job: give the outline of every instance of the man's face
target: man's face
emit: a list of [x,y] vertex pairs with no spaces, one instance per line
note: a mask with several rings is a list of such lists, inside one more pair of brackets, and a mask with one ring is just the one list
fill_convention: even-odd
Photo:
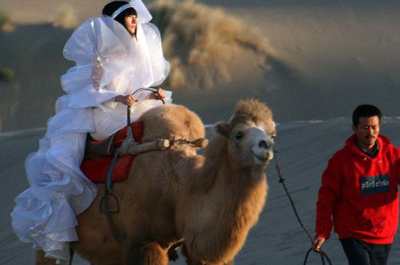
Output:
[[371,117],[361,117],[359,118],[359,122],[357,126],[353,126],[353,130],[356,135],[358,144],[360,145],[360,147],[371,149],[375,144],[377,139],[380,131],[380,121],[378,116],[373,116]]

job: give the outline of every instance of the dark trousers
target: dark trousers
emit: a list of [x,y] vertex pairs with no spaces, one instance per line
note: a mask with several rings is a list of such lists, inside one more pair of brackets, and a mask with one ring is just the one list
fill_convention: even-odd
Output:
[[349,265],[386,265],[389,253],[391,248],[391,244],[386,245],[378,244],[370,244],[354,238],[347,239],[342,239],[340,240],[345,253],[349,263]]

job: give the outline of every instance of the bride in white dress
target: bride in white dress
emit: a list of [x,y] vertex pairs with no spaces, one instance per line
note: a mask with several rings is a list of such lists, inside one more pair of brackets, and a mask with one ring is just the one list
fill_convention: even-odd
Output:
[[[80,167],[83,157],[87,132],[98,141],[106,138],[126,125],[126,105],[131,105],[131,118],[133,122],[147,110],[163,103],[153,98],[151,92],[141,89],[160,85],[166,78],[169,72],[169,64],[163,57],[160,34],[156,26],[150,23],[151,15],[141,0],[128,1],[113,1],[104,7],[102,16],[88,19],[76,29],[64,47],[64,57],[75,62],[75,66],[69,69],[60,79],[65,94],[56,101],[56,114],[48,121],[46,135],[40,140],[38,151],[29,155],[26,161],[26,172],[30,187],[19,195],[15,200],[16,204],[11,214],[13,228],[20,239],[25,242],[31,242],[35,248],[40,248],[49,256],[64,261],[69,259],[69,242],[78,240],[75,228],[77,224],[76,216],[89,207],[96,195],[96,186],[81,172]],[[159,90],[167,102],[171,101],[171,92]]]

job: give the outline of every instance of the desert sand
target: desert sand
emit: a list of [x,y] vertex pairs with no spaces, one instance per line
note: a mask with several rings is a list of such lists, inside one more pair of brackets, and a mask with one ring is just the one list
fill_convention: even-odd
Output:
[[[278,59],[265,74],[247,63],[239,65],[234,81],[216,89],[204,90],[183,90],[175,92],[175,102],[186,105],[198,112],[207,124],[228,118],[235,102],[241,97],[258,97],[270,105],[279,123],[277,148],[279,152],[278,159],[288,186],[304,223],[310,231],[314,231],[315,202],[320,182],[320,175],[330,157],[351,133],[350,115],[356,104],[369,103],[378,105],[387,116],[381,132],[389,136],[396,145],[400,145],[400,111],[398,105],[400,82],[398,71],[400,67],[400,34],[398,30],[400,23],[400,3],[395,0],[376,1],[370,0],[327,1],[321,0],[204,0],[206,4],[223,9],[261,32],[274,50]],[[43,135],[47,120],[53,112],[54,99],[61,94],[58,78],[69,66],[61,57],[62,46],[73,29],[54,28],[51,24],[60,8],[73,8],[78,20],[97,14],[106,1],[98,0],[83,1],[73,0],[54,1],[42,0],[0,0],[0,9],[6,12],[19,24],[14,32],[0,33],[0,66],[11,66],[19,76],[13,84],[0,83],[0,176],[2,180],[0,207],[0,265],[33,265],[33,252],[30,245],[21,243],[11,229],[9,216],[15,196],[28,186],[23,167],[25,156],[36,149],[38,140]],[[251,232],[245,246],[236,259],[236,264],[247,265],[287,265],[302,264],[305,253],[310,246],[307,238],[296,221],[287,199],[278,181],[273,162],[268,170],[270,192],[266,206],[258,224]],[[345,258],[334,234],[324,247],[334,264],[345,264]],[[400,248],[398,238],[393,246],[389,264],[400,264]],[[313,256],[309,264],[320,264],[319,257]],[[73,264],[87,264],[78,258]],[[176,264],[184,264],[181,258]]]

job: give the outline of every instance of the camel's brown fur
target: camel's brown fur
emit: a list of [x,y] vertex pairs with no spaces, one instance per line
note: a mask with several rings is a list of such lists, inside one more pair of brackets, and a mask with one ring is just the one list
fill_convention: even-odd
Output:
[[[113,222],[117,228],[118,240],[114,239],[107,219],[99,210],[99,202],[104,190],[103,186],[99,186],[98,196],[90,208],[79,216],[79,225],[77,229],[80,240],[72,246],[82,256],[90,261],[92,265],[142,264],[151,265],[168,265],[168,248],[182,239],[188,263],[193,265],[230,263],[243,245],[249,230],[256,222],[264,204],[267,192],[267,185],[264,173],[267,161],[255,165],[252,159],[245,157],[248,150],[247,141],[253,140],[245,137],[243,141],[234,140],[233,133],[246,133],[248,128],[255,126],[261,127],[270,135],[276,134],[271,111],[263,104],[255,100],[247,100],[239,103],[230,124],[224,124],[222,132],[225,136],[217,136],[210,143],[204,156],[198,155],[193,147],[187,145],[174,147],[167,151],[148,152],[137,157],[131,169],[129,179],[123,183],[114,184],[114,193],[120,198],[121,212],[113,216]],[[197,115],[182,106],[170,105],[151,110],[142,116],[145,126],[144,141],[158,138],[184,138],[190,140],[204,137],[204,127]],[[47,264],[38,261],[37,265]],[[246,162],[241,162],[244,157]]]
[[247,100],[239,101],[236,107],[234,116],[231,122],[232,126],[234,126],[240,123],[246,122],[250,120],[255,123],[260,122],[266,126],[265,129],[270,135],[276,135],[275,123],[273,122],[273,118],[271,110],[267,106],[263,104],[259,101],[254,99]]

